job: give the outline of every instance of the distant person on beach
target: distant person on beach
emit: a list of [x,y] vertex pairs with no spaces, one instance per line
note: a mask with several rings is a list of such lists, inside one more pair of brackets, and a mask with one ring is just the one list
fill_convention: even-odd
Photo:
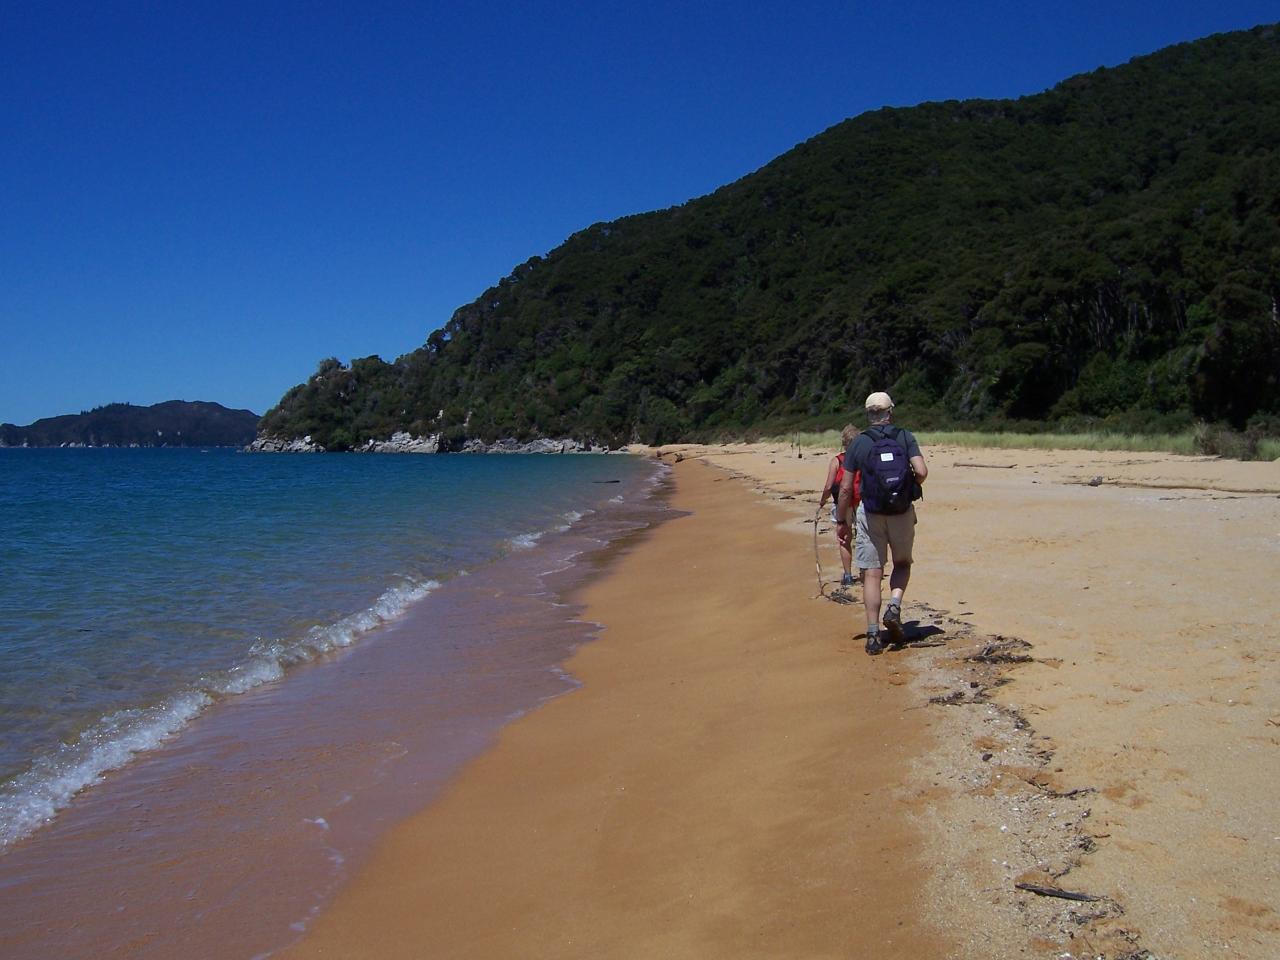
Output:
[[847,446],[837,508],[837,517],[847,520],[853,510],[853,471],[861,474],[861,502],[856,509],[854,558],[860,570],[867,623],[866,653],[876,655],[886,647],[880,636],[882,580],[884,569],[891,555],[893,564],[890,580],[891,596],[884,610],[883,624],[891,644],[898,645],[904,640],[901,613],[904,593],[910,578],[916,518],[913,501],[920,497],[920,488],[927,476],[927,467],[915,437],[908,431],[891,423],[894,404],[887,393],[875,392],[866,397],[865,406],[870,425]]
[[[832,515],[843,571],[841,587],[853,586],[854,580],[851,570],[852,562],[852,527],[850,523],[841,523],[837,516],[837,506],[841,482],[845,472],[843,466],[848,446],[857,435],[857,429],[850,423],[843,427],[840,437],[841,452],[831,458],[818,509],[820,515],[829,498],[832,503]],[[855,508],[857,504],[857,485],[855,484],[853,496]]]

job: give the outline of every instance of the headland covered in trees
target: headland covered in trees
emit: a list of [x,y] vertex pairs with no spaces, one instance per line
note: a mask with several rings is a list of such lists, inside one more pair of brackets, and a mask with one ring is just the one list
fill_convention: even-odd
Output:
[[148,406],[114,403],[79,413],[40,419],[27,426],[0,423],[0,447],[154,447],[243,446],[253,439],[260,417],[249,410],[234,410],[213,402],[172,400]]
[[543,257],[533,257],[456,314],[421,347],[389,363],[374,355],[349,363],[326,359],[308,381],[291,389],[260,422],[259,437],[302,438],[329,450],[353,449],[401,432],[438,438],[441,450],[501,438],[573,437],[589,443],[664,442],[838,425],[866,392],[888,388],[915,426],[1042,429],[1061,425],[1169,432],[1203,420],[1275,434],[1280,413],[1280,29],[1264,26],[1178,45],[1115,67],[1073,77],[1043,93],[1014,100],[949,101],[873,111],[838,124],[733,184],[677,207],[589,226]]

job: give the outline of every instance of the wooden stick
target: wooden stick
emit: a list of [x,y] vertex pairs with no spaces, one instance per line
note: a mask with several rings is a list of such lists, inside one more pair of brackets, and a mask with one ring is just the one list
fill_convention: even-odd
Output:
[[1016,883],[1015,888],[1034,893],[1041,896],[1065,899],[1076,901],[1089,902],[1101,901],[1108,898],[1083,893],[1068,891],[1052,887],[1048,887],[1025,883]]

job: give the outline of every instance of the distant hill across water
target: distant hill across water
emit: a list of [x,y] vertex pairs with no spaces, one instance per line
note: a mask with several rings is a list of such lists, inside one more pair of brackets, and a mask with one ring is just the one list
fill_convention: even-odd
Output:
[[328,449],[347,449],[398,431],[440,435],[445,449],[475,439],[567,437],[613,444],[837,426],[852,416],[869,391],[888,388],[914,426],[1098,425],[1131,430],[1177,430],[1199,420],[1275,430],[1280,417],[1280,30],[1262,27],[1187,43],[1069,79],[1043,93],[1014,100],[949,101],[873,111],[835,125],[741,180],[680,206],[586,227],[549,254],[530,258],[427,337],[425,345],[397,359],[323,360],[310,380],[291,389],[261,421],[263,437],[310,437]]
[[247,410],[233,410],[214,402],[173,400],[149,406],[114,403],[85,412],[41,419],[27,426],[0,423],[0,446],[60,447],[65,446],[159,447],[244,446],[254,439],[259,416]]

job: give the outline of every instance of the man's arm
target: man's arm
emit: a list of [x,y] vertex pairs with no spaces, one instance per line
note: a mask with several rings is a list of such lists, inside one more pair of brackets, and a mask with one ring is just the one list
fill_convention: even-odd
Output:
[[923,484],[928,474],[927,466],[922,455],[917,454],[911,457],[909,461],[918,483]]

